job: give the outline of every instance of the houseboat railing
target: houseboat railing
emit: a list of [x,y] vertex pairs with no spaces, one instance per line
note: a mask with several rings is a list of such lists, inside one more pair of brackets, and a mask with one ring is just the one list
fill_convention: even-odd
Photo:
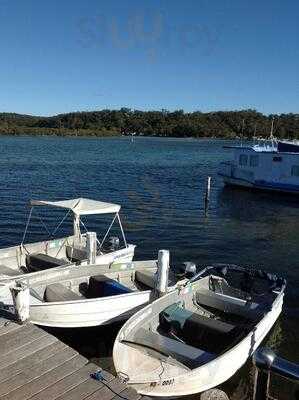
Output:
[[279,357],[271,350],[267,348],[259,348],[255,353],[253,357],[253,361],[256,368],[255,380],[254,389],[254,400],[280,400],[276,397],[273,397],[270,393],[270,380],[271,374],[276,374],[277,376],[293,381],[291,382],[299,383],[299,365],[291,362],[283,358]]

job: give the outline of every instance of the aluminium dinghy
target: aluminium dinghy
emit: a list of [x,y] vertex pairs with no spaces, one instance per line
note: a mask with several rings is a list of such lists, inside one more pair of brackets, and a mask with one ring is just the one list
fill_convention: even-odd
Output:
[[123,325],[115,341],[113,352],[113,360],[117,374],[141,394],[156,397],[177,397],[206,391],[228,380],[246,361],[261,343],[281,313],[285,286],[285,280],[258,270],[250,270],[235,266],[215,265],[204,269],[184,284],[178,284],[175,290],[156,300],[134,315]]
[[[19,245],[0,249],[0,277],[20,275],[25,272],[31,272],[73,264],[79,265],[120,263],[131,262],[134,256],[135,245],[127,243],[119,213],[121,205],[84,198],[54,201],[38,200],[30,200],[30,211],[22,240]],[[29,227],[34,217],[47,233],[45,238],[40,230],[39,235],[46,240],[36,242],[27,242],[26,240],[30,232]],[[96,232],[89,232],[87,228],[88,224],[86,218],[93,218],[101,216],[102,223],[109,222],[108,229],[100,234],[99,239]],[[55,228],[51,230],[48,223],[57,218],[61,212],[62,213]],[[42,218],[42,209],[47,209],[47,219]],[[120,234],[120,238],[116,236],[110,236],[111,232],[115,228],[114,234]],[[62,237],[59,231],[66,232],[70,235]],[[33,225],[33,233],[36,232],[37,226]],[[96,221],[89,221],[94,227]],[[112,221],[109,220],[112,214]]]
[[28,319],[33,323],[44,326],[68,328],[97,326],[127,319],[135,312],[153,300],[161,291],[173,290],[175,286],[175,276],[171,282],[169,278],[169,253],[161,250],[158,255],[158,260],[138,261],[126,263],[103,265],[72,266],[58,267],[48,270],[30,273],[11,280],[5,279],[0,281],[0,310],[13,314],[19,321],[23,322]]

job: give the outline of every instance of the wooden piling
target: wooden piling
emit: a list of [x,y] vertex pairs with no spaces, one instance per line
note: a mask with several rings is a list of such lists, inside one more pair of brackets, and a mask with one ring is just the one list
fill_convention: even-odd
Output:
[[208,211],[210,198],[211,182],[211,178],[210,175],[207,179],[206,186],[205,197],[204,202],[204,206],[205,214],[206,216]]

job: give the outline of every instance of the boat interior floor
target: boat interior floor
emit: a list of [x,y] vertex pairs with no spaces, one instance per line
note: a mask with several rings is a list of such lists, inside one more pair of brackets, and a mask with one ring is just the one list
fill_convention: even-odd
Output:
[[0,275],[9,276],[15,276],[20,275],[23,273],[20,270],[14,269],[2,264],[0,266]]
[[[193,369],[217,357],[234,345],[251,330],[256,323],[268,309],[268,304],[260,304],[229,296],[206,289],[202,289],[184,301],[179,301],[170,305],[160,312],[156,322],[139,329],[133,337],[125,340],[130,346],[136,346],[144,351],[149,351],[154,354],[159,352],[159,357],[169,357],[188,368]],[[155,330],[151,326],[156,326]]]
[[78,300],[99,298],[118,295],[131,293],[135,291],[151,290],[155,286],[154,270],[149,271],[137,271],[135,273],[128,273],[127,276],[123,275],[120,281],[110,278],[104,275],[99,275],[87,277],[80,281],[68,281],[61,283],[58,282],[44,286],[35,290],[31,290],[31,295],[40,301],[50,302],[73,301]]

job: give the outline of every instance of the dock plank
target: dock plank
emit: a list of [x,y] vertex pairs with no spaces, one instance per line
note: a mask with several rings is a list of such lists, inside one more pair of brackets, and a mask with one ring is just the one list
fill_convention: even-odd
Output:
[[2,353],[0,348],[1,362],[1,368],[8,368],[12,364],[19,360],[29,356],[37,351],[58,341],[58,339],[51,335],[46,335],[32,341],[32,342],[26,344],[17,349],[17,351],[12,351],[6,354]]
[[78,370],[55,383],[44,390],[31,397],[30,400],[56,400],[60,396],[65,397],[64,394],[69,391],[75,388],[85,381],[90,380],[90,375],[94,370],[94,366],[91,364],[87,364]]
[[19,330],[13,331],[10,335],[10,333],[0,336],[0,354],[4,355],[16,350],[21,347],[29,343],[46,335],[46,332],[40,329],[37,329],[33,326],[27,325],[29,326],[24,326],[24,330]]
[[86,363],[86,359],[80,355],[76,355],[75,357],[56,368],[46,373],[31,381],[23,386],[19,387],[11,392],[0,397],[1,400],[25,400],[40,392],[48,387],[52,385],[61,379],[71,374],[81,368]]
[[[0,400],[125,400],[152,400],[148,397],[142,397],[133,389],[125,385],[122,381],[93,363],[89,363],[85,357],[81,356],[78,352],[62,342],[54,336],[40,328],[29,323],[21,325],[0,316]],[[91,378],[90,374],[99,370],[104,379],[101,381]]]
[[3,345],[9,340],[15,339],[17,337],[21,334],[24,336],[31,332],[35,331],[36,330],[35,326],[34,326],[30,324],[27,324],[23,326],[22,329],[17,329],[3,333],[4,332],[1,332],[0,341],[0,349],[2,345]]
[[113,380],[109,382],[103,381],[102,383],[102,387],[99,387],[99,389],[90,395],[86,397],[86,400],[111,400],[117,395],[121,392],[126,389],[126,385],[118,378],[114,378]]
[[64,343],[57,341],[47,346],[37,350],[23,358],[18,358],[15,362],[10,364],[10,368],[7,368],[7,363],[4,367],[0,362],[0,383],[5,380],[14,376],[18,374],[22,371],[27,370],[36,364],[43,362],[48,358],[53,356],[53,355],[67,347]]
[[142,398],[142,396],[137,393],[134,389],[130,387],[126,387],[125,389],[118,394],[114,396],[112,400],[125,400],[123,399],[130,400],[141,400]]
[[22,325],[17,323],[13,321],[10,321],[4,318],[0,318],[0,336],[18,329],[22,329]]
[[42,377],[46,373],[58,367],[78,355],[72,348],[66,347],[66,348],[53,355],[53,356],[40,363],[30,366],[24,371],[22,371],[16,375],[13,376],[2,382],[0,386],[0,396],[8,393],[18,388],[19,387],[23,386],[27,383],[32,381],[38,377]]

